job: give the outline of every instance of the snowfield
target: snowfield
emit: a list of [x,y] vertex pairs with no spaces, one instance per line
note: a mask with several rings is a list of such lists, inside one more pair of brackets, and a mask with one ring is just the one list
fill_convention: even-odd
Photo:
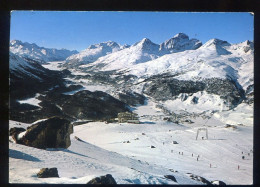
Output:
[[[67,149],[52,149],[42,150],[13,143],[10,136],[9,151],[9,179],[10,183],[36,183],[83,184],[95,177],[107,174],[112,174],[118,184],[203,184],[198,181],[190,179],[187,173],[190,173],[201,176],[210,181],[216,180],[220,180],[232,185],[241,184],[253,184],[253,126],[240,125],[235,128],[226,128],[224,123],[214,116],[206,120],[200,117],[195,117],[192,124],[185,123],[179,124],[168,122],[162,120],[163,113],[158,109],[153,101],[148,100],[146,104],[135,108],[134,112],[139,113],[141,124],[114,123],[106,124],[103,122],[91,122],[82,125],[74,126],[74,132],[71,136],[71,146]],[[37,178],[36,174],[40,169],[45,167],[57,167],[60,178]],[[197,129],[201,127],[206,127],[208,131],[209,140],[201,140],[205,136],[205,132],[201,131],[196,141],[196,137]],[[14,121],[10,121],[10,127],[29,126],[29,124],[20,123],[20,125]],[[175,176],[177,183],[165,178],[164,175],[171,175]],[[82,141],[75,140],[75,135],[82,140]],[[174,140],[179,144],[172,144]],[[243,154],[245,157],[244,161],[242,158]],[[234,116],[229,115],[230,119]],[[238,171],[238,164],[240,168]]]

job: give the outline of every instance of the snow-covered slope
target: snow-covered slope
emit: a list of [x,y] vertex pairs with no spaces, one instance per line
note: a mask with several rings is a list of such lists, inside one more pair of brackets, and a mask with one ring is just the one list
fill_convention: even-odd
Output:
[[101,70],[111,70],[120,69],[125,67],[129,67],[136,64],[146,62],[157,58],[163,54],[165,54],[159,51],[159,45],[152,42],[149,39],[145,38],[130,47],[120,51],[104,56],[100,58],[96,61],[95,62],[85,66],[81,66],[81,67],[96,66],[106,66]]
[[36,60],[41,62],[45,62],[54,61],[64,60],[68,57],[79,52],[75,51],[71,51],[66,49],[55,49],[40,47],[34,43],[23,42],[19,40],[12,40],[10,43],[10,51],[15,54],[20,55],[20,56]]
[[126,48],[130,46],[126,45],[122,46],[112,41],[107,41],[109,42],[98,43],[100,44],[95,44],[90,46],[86,49],[77,54],[71,56],[66,59],[67,63],[66,62],[65,66],[75,66],[81,64],[87,64],[96,61],[98,58],[109,54]]
[[[9,183],[50,183],[67,184],[65,183],[74,184],[85,184],[93,178],[102,175],[110,173],[115,179],[118,184],[197,184],[204,184],[201,182],[193,180],[183,173],[173,173],[178,183],[164,177],[164,175],[172,174],[169,168],[159,165],[151,165],[144,161],[139,160],[114,152],[104,149],[84,141],[79,141],[75,139],[75,136],[85,139],[82,135],[82,133],[85,129],[82,125],[83,128],[76,128],[74,133],[71,136],[71,146],[67,149],[51,149],[43,150],[12,143],[13,141],[10,136],[9,151],[10,160],[9,169]],[[59,178],[37,178],[36,174],[41,168],[45,168],[47,167],[57,167],[59,175]],[[25,128],[29,126],[28,124],[18,123],[14,121],[10,121],[10,127],[23,127]]]
[[25,75],[33,77],[37,79],[41,79],[39,77],[34,74],[37,72],[41,72],[45,71],[43,69],[45,68],[41,68],[41,66],[36,62],[31,62],[31,63],[23,58],[10,52],[9,55],[9,67],[11,75],[13,73],[19,76]]

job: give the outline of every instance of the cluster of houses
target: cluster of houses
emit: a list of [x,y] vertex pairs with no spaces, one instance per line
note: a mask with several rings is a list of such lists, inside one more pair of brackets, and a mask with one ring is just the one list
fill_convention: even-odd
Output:
[[140,123],[139,119],[138,114],[130,112],[120,112],[122,113],[118,113],[118,117],[114,120],[107,120],[106,123],[113,122],[117,122],[118,120],[118,123],[133,123],[138,124]]

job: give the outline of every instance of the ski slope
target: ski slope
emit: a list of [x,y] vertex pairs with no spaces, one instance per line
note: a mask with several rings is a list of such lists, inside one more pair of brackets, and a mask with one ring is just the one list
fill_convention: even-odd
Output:
[[[103,122],[91,122],[82,125],[74,126],[74,132],[71,136],[71,145],[68,149],[48,150],[42,150],[9,142],[9,152],[10,156],[9,169],[9,179],[10,183],[44,183],[75,184],[83,184],[95,177],[107,174],[111,174],[119,184],[177,184],[163,176],[165,175],[172,175],[176,177],[178,184],[201,184],[200,182],[190,179],[187,173],[192,173],[203,177],[210,181],[217,180],[223,181],[227,184],[237,185],[252,184],[253,180],[253,126],[237,126],[237,128],[226,128],[224,123],[214,116],[207,120],[200,117],[192,119],[195,123],[189,124],[188,123],[176,124],[162,120],[162,112],[158,109],[153,101],[148,100],[145,105],[135,108],[134,112],[138,113],[142,124],[112,123],[106,124]],[[44,167],[57,167],[60,178],[53,178],[41,179],[36,177],[37,172]],[[204,132],[200,132],[197,141],[196,138],[197,129],[201,127],[208,127],[209,140],[202,140],[202,136],[206,137]],[[10,128],[16,126],[22,126],[27,127],[29,124],[18,123],[10,120]],[[75,135],[82,140],[82,141],[75,140]],[[176,140],[179,144],[172,144]],[[242,158],[243,154],[245,157],[244,161]],[[238,164],[240,168],[238,171]]]

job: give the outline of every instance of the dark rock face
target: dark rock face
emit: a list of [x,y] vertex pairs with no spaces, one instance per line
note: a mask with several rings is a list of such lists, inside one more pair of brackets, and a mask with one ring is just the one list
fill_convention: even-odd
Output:
[[27,130],[21,127],[14,127],[9,130],[9,135],[12,136],[16,134],[18,134]]
[[171,180],[175,182],[177,182],[176,178],[172,175],[164,175],[164,177]]
[[[144,89],[144,93],[158,100],[162,101],[170,99],[175,99],[178,95],[182,93],[191,94],[195,93],[199,91],[205,91],[210,94],[214,94],[218,95],[225,100],[227,105],[231,108],[235,106],[245,99],[245,94],[242,88],[237,83],[230,79],[221,79],[217,78],[207,79],[200,81],[192,81],[180,80],[176,79],[169,75],[163,75],[159,76],[155,76],[146,80],[146,84]],[[195,104],[198,102],[199,98],[193,98],[192,103]],[[183,95],[182,98],[183,101],[187,99],[187,95]]]
[[90,91],[85,90],[77,93],[71,96],[63,102],[60,103],[61,108],[62,106],[63,112],[72,117],[78,119],[91,119],[89,120],[106,119],[113,118],[117,117],[117,114],[121,112],[129,111],[126,104],[118,100],[106,93],[101,91],[90,92]]
[[215,180],[217,181],[212,181],[210,182],[214,185],[216,185],[227,186],[225,185],[227,184],[222,181],[221,181]]
[[246,90],[246,94],[245,92],[246,96],[246,101],[249,105],[250,104],[254,103],[254,84],[253,84],[249,86],[248,86]]
[[143,105],[145,101],[145,97],[142,95],[135,92],[127,92],[123,93],[119,93],[118,96],[119,100],[129,105],[135,106],[139,104]]
[[37,177],[40,178],[46,178],[55,177],[59,177],[57,168],[43,168],[37,173]]
[[207,185],[212,185],[212,183],[203,177],[196,175],[188,173],[189,174],[191,179],[198,181],[202,181],[201,182],[206,184]]
[[70,134],[73,133],[73,128],[69,121],[68,120],[56,117],[52,117],[44,121],[39,122],[27,128],[27,131],[23,137],[22,139],[21,137],[22,144],[33,147],[42,149],[51,148],[67,148],[69,147],[71,143],[70,138]]
[[17,143],[21,143],[20,139],[19,141],[18,139],[18,135],[22,132],[26,131],[26,129],[19,127],[14,127],[10,129],[9,133],[10,137],[11,135],[12,137],[15,141]]
[[87,184],[117,184],[115,180],[112,176],[113,175],[108,174],[104,176],[97,177],[89,181]]

